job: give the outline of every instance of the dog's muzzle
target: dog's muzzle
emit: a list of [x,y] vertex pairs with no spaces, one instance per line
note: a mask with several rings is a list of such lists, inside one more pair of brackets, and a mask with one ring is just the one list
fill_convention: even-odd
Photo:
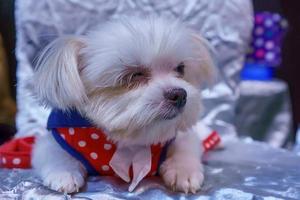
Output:
[[176,88],[169,90],[165,92],[164,93],[164,97],[167,101],[170,104],[179,109],[183,108],[186,104],[186,101],[187,93],[184,89],[180,88]]
[[180,114],[183,110],[184,106],[186,105],[187,99],[187,93],[184,89],[180,88],[174,88],[164,92],[163,97],[164,95],[164,105],[161,110],[160,114],[160,118],[169,120],[174,118]]

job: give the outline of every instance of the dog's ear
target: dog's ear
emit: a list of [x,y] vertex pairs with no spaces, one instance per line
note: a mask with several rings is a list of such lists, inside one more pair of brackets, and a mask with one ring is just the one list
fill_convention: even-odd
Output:
[[64,110],[81,105],[87,98],[84,86],[79,73],[80,65],[80,57],[79,53],[81,48],[85,46],[83,38],[72,36],[65,36],[55,40],[47,46],[41,53],[37,61],[33,81],[35,94],[44,105],[62,109]]
[[208,84],[212,84],[216,79],[216,68],[213,60],[211,56],[211,52],[209,51],[210,47],[208,41],[206,40],[198,34],[194,33],[196,32],[191,32],[191,36],[193,44],[194,49],[194,53],[196,57],[196,65],[193,70],[193,74],[198,81],[198,83],[202,84],[204,83]]

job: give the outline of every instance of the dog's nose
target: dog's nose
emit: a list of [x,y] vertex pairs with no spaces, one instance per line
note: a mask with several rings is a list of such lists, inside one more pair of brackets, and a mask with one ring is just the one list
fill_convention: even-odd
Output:
[[185,106],[186,102],[187,93],[184,89],[180,88],[173,88],[175,89],[171,89],[164,92],[164,96],[167,101],[178,108],[181,108]]

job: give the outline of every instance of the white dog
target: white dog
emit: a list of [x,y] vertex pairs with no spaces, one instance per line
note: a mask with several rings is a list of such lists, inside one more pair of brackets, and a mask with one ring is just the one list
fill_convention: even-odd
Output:
[[[214,73],[212,62],[205,45],[205,41],[182,23],[159,18],[140,19],[136,18],[127,18],[120,21],[112,21],[102,25],[85,35],[81,36],[66,36],[57,39],[47,46],[42,53],[38,62],[34,78],[36,93],[40,100],[45,104],[66,113],[66,118],[73,109],[105,134],[111,143],[104,145],[105,150],[111,149],[111,144],[116,144],[113,157],[108,164],[98,170],[113,172],[129,183],[132,179],[131,191],[150,170],[151,158],[150,146],[155,144],[168,145],[165,161],[159,167],[159,173],[167,186],[177,191],[194,193],[201,188],[204,178],[201,157],[203,151],[198,133],[207,131],[198,120],[202,109],[201,105],[200,88],[203,82],[211,79]],[[32,164],[46,185],[55,190],[70,193],[78,191],[84,184],[84,180],[88,171],[83,163],[61,147],[50,131],[47,135],[38,139],[34,148]],[[79,141],[77,149],[84,147],[89,151],[89,144],[84,141]],[[101,156],[92,151],[90,159],[96,162]],[[69,128],[69,134],[73,136],[77,129]],[[99,135],[93,134],[92,139],[98,139]],[[133,175],[129,176],[130,165]],[[60,139],[66,136],[60,133]]]

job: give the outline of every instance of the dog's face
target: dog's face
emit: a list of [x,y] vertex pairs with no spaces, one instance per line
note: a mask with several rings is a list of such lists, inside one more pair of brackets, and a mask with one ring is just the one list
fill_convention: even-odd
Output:
[[59,39],[50,44],[41,55],[35,77],[38,95],[46,104],[63,109],[75,108],[90,119],[98,126],[104,128],[111,138],[116,140],[142,144],[148,144],[165,141],[175,136],[177,129],[188,129],[198,120],[201,109],[200,89],[201,83],[211,77],[213,73],[212,63],[202,39],[186,28],[183,24],[162,19],[150,19],[144,20],[131,18],[123,21],[116,21],[105,24],[86,35],[81,37],[68,37]]

